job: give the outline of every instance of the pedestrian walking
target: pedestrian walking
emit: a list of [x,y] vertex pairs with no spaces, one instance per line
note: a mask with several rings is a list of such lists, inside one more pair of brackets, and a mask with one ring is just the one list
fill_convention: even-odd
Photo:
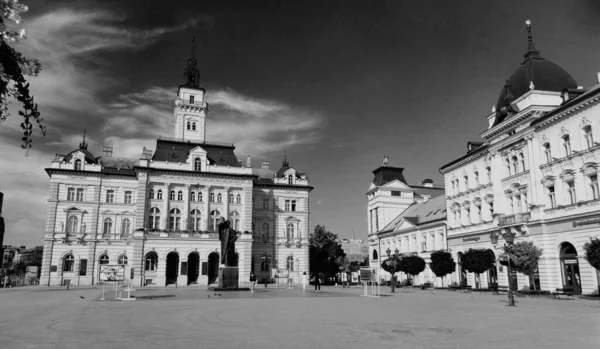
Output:
[[254,273],[252,271],[250,275],[251,292],[252,293],[254,293],[254,289],[256,284],[256,277]]
[[319,274],[317,273],[314,278],[315,290],[316,293],[320,293],[321,291],[321,280]]
[[308,276],[306,272],[304,272],[302,276],[302,281],[301,279],[303,290],[304,293],[309,282],[309,280]]

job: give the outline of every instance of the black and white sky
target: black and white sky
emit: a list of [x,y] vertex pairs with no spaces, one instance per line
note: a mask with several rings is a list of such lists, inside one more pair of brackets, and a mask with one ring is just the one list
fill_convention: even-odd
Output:
[[286,150],[292,166],[308,174],[314,189],[311,198],[311,227],[319,223],[342,237],[366,238],[367,217],[365,192],[384,154],[393,166],[404,167],[408,182],[417,184],[427,177],[441,184],[439,167],[465,153],[467,140],[476,140],[487,125],[486,119],[506,79],[521,62],[528,44],[524,20],[532,20],[534,40],[542,55],[570,72],[581,86],[595,85],[600,67],[600,1],[533,0],[311,1],[237,1],[137,0],[69,1],[22,0],[30,9],[19,26],[27,29],[28,38],[15,46],[28,56],[40,58],[44,72],[30,81],[49,133],[45,138],[34,132],[34,147],[28,158],[20,148],[20,121],[15,111],[0,127],[0,189],[5,195],[3,215],[7,224],[5,243],[31,246],[39,244],[44,230],[49,183],[45,169],[56,153],[66,153],[76,148],[86,127],[91,151],[98,157],[104,144],[114,146],[114,157],[139,157],[144,146],[153,150],[158,135],[173,136],[173,102],[190,50],[191,37],[195,35],[202,84],[207,87],[207,100],[211,105],[207,139],[235,143],[238,157],[251,156],[255,165],[267,160],[278,168]]

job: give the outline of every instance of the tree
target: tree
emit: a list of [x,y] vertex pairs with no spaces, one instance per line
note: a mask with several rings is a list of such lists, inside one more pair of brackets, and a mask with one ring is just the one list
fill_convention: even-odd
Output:
[[412,255],[401,258],[400,267],[402,271],[413,276],[413,278],[420,273],[425,270],[426,264],[424,259],[416,255]]
[[31,148],[32,138],[32,120],[37,123],[43,135],[46,136],[46,128],[43,124],[37,106],[30,92],[30,86],[25,77],[29,76],[36,77],[42,69],[38,60],[26,58],[9,45],[27,36],[24,29],[17,31],[8,27],[7,21],[12,21],[19,25],[21,21],[21,14],[28,11],[28,7],[19,3],[18,0],[0,0],[0,122],[7,120],[9,100],[15,99],[22,104],[23,109],[18,112],[23,119],[21,126],[24,132],[22,139],[23,143],[21,147],[27,151]]
[[360,263],[357,261],[351,261],[345,256],[341,257],[338,257],[338,264],[341,272],[345,274],[346,274],[346,286],[350,287],[350,282],[352,273],[355,272],[359,271],[360,267]]
[[[538,269],[538,263],[543,251],[531,242],[523,241],[518,243],[503,246],[503,252],[500,256],[501,264],[508,265],[508,257],[510,257],[511,263],[511,268],[515,271],[527,275],[531,278]],[[533,282],[534,291],[536,289],[535,282]]]
[[476,274],[476,288],[479,288],[480,282],[480,274],[487,271],[493,267],[494,267],[496,261],[494,253],[488,249],[470,249],[462,255],[461,263],[463,268],[468,272],[472,272]]
[[401,258],[395,255],[393,255],[381,263],[381,267],[387,272],[391,274],[391,292],[395,294],[395,282],[396,284],[395,275],[396,273],[402,271],[401,269],[402,263],[403,265]]
[[340,243],[337,241],[338,237],[336,234],[330,232],[323,226],[317,225],[309,238],[310,249],[309,247],[311,273],[329,273],[330,275],[334,275],[338,273],[340,269],[339,268],[340,257],[345,257],[345,253],[341,247]]
[[590,242],[585,243],[583,247],[585,251],[585,258],[591,266],[595,268],[597,272],[598,278],[598,285],[600,290],[600,238],[590,238]]
[[431,259],[430,268],[436,276],[442,279],[442,287],[443,285],[443,277],[454,272],[456,269],[456,264],[450,252],[440,250],[431,253],[430,257]]

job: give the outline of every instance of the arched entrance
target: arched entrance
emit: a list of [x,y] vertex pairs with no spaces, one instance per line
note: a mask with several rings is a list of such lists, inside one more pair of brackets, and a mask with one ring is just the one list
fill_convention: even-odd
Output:
[[193,252],[188,255],[188,272],[187,270],[188,278],[188,285],[191,284],[197,284],[198,277],[199,273],[199,266],[200,258],[198,253],[197,252]]
[[179,257],[178,253],[174,252],[171,252],[167,255],[166,260],[166,285],[173,284],[175,284],[177,281],[179,262]]
[[574,294],[581,294],[581,282],[578,262],[577,255],[577,251],[573,245],[567,242],[561,243],[560,256],[560,263],[562,271],[563,288],[568,288],[573,289]]
[[209,285],[217,281],[218,274],[220,261],[219,254],[215,252],[213,252],[209,254],[208,259],[208,285]]

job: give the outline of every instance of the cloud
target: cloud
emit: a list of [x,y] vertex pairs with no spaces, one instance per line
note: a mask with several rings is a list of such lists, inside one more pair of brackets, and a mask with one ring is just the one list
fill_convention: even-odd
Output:
[[[237,156],[248,155],[262,157],[300,145],[312,143],[319,139],[318,130],[324,120],[324,116],[307,108],[292,106],[275,100],[254,98],[229,90],[218,90],[207,94],[206,99],[210,106],[207,124],[207,137],[208,141],[235,142]],[[106,139],[104,143],[114,145],[120,156],[140,156],[143,146],[153,149],[157,136],[173,137],[174,122],[173,111],[175,96],[172,89],[161,87],[150,87],[144,91],[125,94],[102,111],[105,115],[104,133],[117,135]]]
[[[0,157],[0,189],[5,195],[3,215],[7,224],[6,242],[25,245],[38,244],[43,232],[46,217],[48,178],[43,169],[49,166],[54,153],[65,153],[75,148],[80,141],[82,128],[87,127],[89,148],[99,150],[106,141],[101,134],[89,131],[102,128],[111,119],[108,113],[134,104],[136,96],[131,94],[130,99],[105,107],[103,96],[122,84],[122,78],[111,74],[110,67],[115,63],[100,60],[98,53],[141,50],[157,42],[168,35],[199,24],[207,18],[192,19],[176,25],[151,28],[127,28],[123,23],[124,17],[108,11],[60,9],[42,14],[36,17],[26,17],[23,25],[27,30],[27,39],[15,44],[15,48],[27,57],[38,58],[44,68],[38,77],[29,79],[35,100],[48,128],[47,138],[39,138],[39,130],[34,130],[34,146],[29,157],[24,157],[25,153],[20,147],[20,118],[17,113],[19,106],[15,101],[11,105],[9,118],[0,125],[1,152]],[[145,123],[139,118],[138,125],[116,124],[109,134],[108,141],[125,150],[127,156],[140,156],[133,153],[133,139],[119,143],[110,136],[124,134]],[[154,107],[146,107],[140,103],[132,109],[135,114],[152,113]]]

